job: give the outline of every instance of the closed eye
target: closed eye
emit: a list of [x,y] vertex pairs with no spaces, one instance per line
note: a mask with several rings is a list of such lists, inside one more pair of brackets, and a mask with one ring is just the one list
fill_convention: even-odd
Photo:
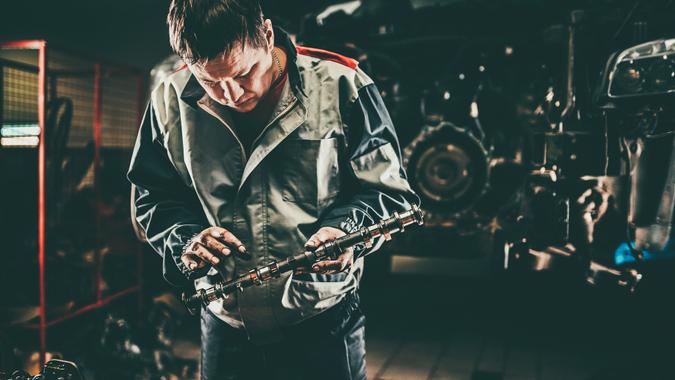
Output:
[[246,78],[251,74],[251,70],[249,71],[245,74],[239,75],[234,78],[236,79],[242,79]]
[[203,84],[209,86],[209,87],[213,86],[218,82],[214,81],[206,80],[203,79],[201,80]]
[[243,79],[248,77],[254,70],[257,66],[258,64],[256,63],[244,74],[239,75],[234,78],[235,79]]

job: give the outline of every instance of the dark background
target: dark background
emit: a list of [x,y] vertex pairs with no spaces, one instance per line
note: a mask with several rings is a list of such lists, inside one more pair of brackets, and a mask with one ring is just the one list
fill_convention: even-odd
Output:
[[[40,0],[36,1],[4,1],[0,15],[0,39],[5,40],[28,39],[44,39],[55,44],[98,56],[120,63],[128,64],[148,70],[161,59],[170,54],[167,34],[166,17],[169,1],[163,0],[104,0],[88,1],[84,0],[58,1]],[[323,4],[335,3],[335,1],[268,1],[267,12],[288,15],[288,19],[300,19],[308,10],[321,8]]]
[[[165,19],[169,1],[161,0],[98,0],[94,1],[76,0],[60,2],[44,0],[31,1],[6,1],[0,14],[0,40],[30,39],[45,39],[55,44],[105,58],[114,61],[148,69],[170,53]],[[441,31],[452,34],[477,37],[483,35],[530,35],[540,27],[564,20],[569,9],[595,9],[611,22],[604,30],[610,36],[618,31],[627,12],[640,2],[643,9],[650,7],[668,9],[671,0],[640,1],[624,0],[577,0],[573,1],[533,0],[414,0],[410,2],[414,8],[433,5],[443,5],[443,10],[431,9],[418,15],[399,11],[404,1],[368,1],[374,11],[374,16],[362,20],[373,24],[361,25],[365,29],[382,20],[393,20],[411,24],[412,18],[421,17],[428,19],[424,26],[428,31]],[[279,24],[297,32],[305,14],[322,9],[329,4],[340,3],[334,0],[292,0],[276,1],[268,0],[263,2],[266,14]],[[651,35],[661,35],[669,28],[672,21],[672,6],[670,13],[659,12],[661,20],[650,23]],[[360,32],[358,28],[338,31],[342,38],[356,32]]]
[[[640,292],[634,296],[611,290],[591,288],[584,283],[564,276],[526,273],[499,273],[493,276],[476,277],[468,276],[391,275],[387,273],[388,251],[371,256],[362,287],[364,309],[369,318],[368,327],[374,353],[386,352],[388,356],[375,371],[382,378],[391,378],[397,370],[418,370],[421,378],[443,378],[445,357],[461,358],[461,351],[471,351],[458,378],[501,379],[500,373],[513,373],[506,363],[518,352],[532,358],[534,370],[511,378],[556,379],[671,379],[675,313],[672,306],[672,267],[655,265]],[[483,39],[523,41],[532,57],[553,62],[552,68],[563,70],[565,62],[564,35],[553,31],[545,38],[541,31],[551,25],[564,23],[571,9],[587,8],[600,23],[593,25],[592,39],[597,53],[588,65],[599,72],[610,53],[631,44],[631,29],[623,22],[640,2],[624,0],[574,1],[495,0],[453,1],[413,1],[418,4],[444,3],[447,7],[426,9],[414,13],[401,11],[401,1],[384,1],[356,21],[335,22],[336,28],[307,42],[311,46],[328,47],[340,40],[355,40],[365,47],[386,45],[389,52],[402,53],[407,79],[413,82],[432,82],[444,60],[451,56],[456,45],[429,44],[412,51],[397,50],[395,43],[400,36],[443,34],[459,40],[479,41]],[[0,13],[0,40],[45,39],[51,44],[136,67],[146,72],[170,53],[165,20],[168,1],[153,0],[41,1],[5,2]],[[268,0],[264,8],[275,23],[297,33],[306,13],[318,10],[335,1]],[[471,256],[479,244],[448,233],[436,235],[432,231],[413,243],[407,242],[406,250],[420,242],[417,254]],[[672,0],[643,1],[640,11],[650,16],[650,39],[675,35]],[[57,329],[54,346],[69,341],[72,351],[82,347],[90,330],[79,326],[98,323],[105,317],[106,310],[86,316],[86,324],[78,319]],[[145,253],[146,291],[151,296],[169,288],[160,277],[161,264],[157,256],[148,249]],[[402,35],[376,37],[378,24],[396,24]],[[183,330],[189,338],[197,337],[193,318]],[[117,185],[126,192],[126,182],[119,176]],[[646,8],[671,9],[667,12],[647,12]],[[468,349],[459,343],[458,335],[470,343]],[[550,41],[546,47],[537,45],[541,38]],[[555,371],[547,361],[558,360]]]

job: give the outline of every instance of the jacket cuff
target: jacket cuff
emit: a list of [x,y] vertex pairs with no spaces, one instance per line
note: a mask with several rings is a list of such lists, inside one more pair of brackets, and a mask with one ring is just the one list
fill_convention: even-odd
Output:
[[[178,227],[171,233],[169,247],[165,250],[164,261],[165,259],[164,272],[164,276],[167,281],[173,284],[181,286],[188,282],[203,276],[208,272],[209,267],[193,270],[189,269],[181,260],[181,256],[188,248],[193,238],[207,227],[196,225],[183,225]],[[177,271],[172,270],[168,267],[172,264]],[[170,260],[171,264],[167,263],[166,260]],[[176,278],[177,276],[183,278]]]
[[174,256],[174,260],[177,267],[185,277],[190,281],[194,275],[194,271],[190,269],[185,265],[181,259],[182,255],[187,251],[192,243],[192,239],[200,233],[198,232],[184,237],[181,241],[182,245],[181,246],[180,252],[178,256]]

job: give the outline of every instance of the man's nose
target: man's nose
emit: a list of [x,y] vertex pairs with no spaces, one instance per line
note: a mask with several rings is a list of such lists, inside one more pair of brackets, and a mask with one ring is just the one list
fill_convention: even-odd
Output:
[[222,87],[224,96],[229,100],[236,103],[243,94],[244,92],[243,88],[237,84],[234,80],[226,79],[220,82]]

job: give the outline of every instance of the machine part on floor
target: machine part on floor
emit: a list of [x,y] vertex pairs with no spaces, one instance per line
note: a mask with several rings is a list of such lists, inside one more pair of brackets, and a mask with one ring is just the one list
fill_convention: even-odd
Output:
[[69,361],[57,359],[51,359],[43,366],[42,370],[39,374],[32,376],[27,372],[19,370],[13,371],[9,377],[5,377],[0,371],[0,379],[7,380],[84,380],[84,379],[75,363]]
[[160,296],[155,297],[148,313],[148,321],[150,326],[152,326],[152,339],[158,346],[170,349],[175,341],[175,334],[179,326],[181,317],[186,314],[184,308],[176,297],[169,293],[166,293]]
[[[56,359],[53,359],[46,363],[39,378],[41,380],[84,380],[84,379],[75,363],[68,361]],[[37,376],[32,379],[37,380]]]
[[628,269],[622,270],[609,267],[596,262],[591,262],[586,275],[586,280],[589,284],[604,287],[618,287],[625,290],[630,293],[634,293],[636,290],[638,285],[642,278],[642,274],[635,269],[630,268]]
[[[169,297],[164,295],[156,298],[147,319],[140,326],[132,323],[127,319],[110,315],[106,317],[98,344],[91,358],[92,362],[89,366],[97,370],[97,378],[108,379],[124,379],[128,378],[151,379],[168,378],[195,379],[198,366],[198,360],[182,358],[176,355],[174,351],[175,341],[174,331],[179,323],[179,318],[187,314],[179,300],[177,305],[171,306],[166,302]],[[157,322],[162,326],[154,326]],[[177,311],[176,306],[181,306]]]
[[131,328],[126,320],[122,318],[117,318],[109,314],[105,320],[102,334],[100,338],[100,345],[104,351],[111,355],[125,360],[138,361],[142,361],[140,346],[134,342],[132,338]]
[[633,294],[636,290],[638,285],[642,278],[642,274],[636,269],[632,268],[619,269],[610,267],[595,261],[589,261],[584,253],[579,252],[571,243],[561,247],[551,246],[540,249],[530,248],[525,239],[518,242],[505,242],[504,247],[504,269],[508,270],[541,272],[546,271],[553,271],[566,274],[574,278],[584,279],[588,284],[600,287],[604,289],[617,289]]
[[406,227],[413,225],[424,225],[423,214],[417,205],[413,205],[411,209],[400,214],[396,212],[389,218],[380,221],[368,227],[364,227],[354,232],[324,244],[313,251],[307,251],[279,261],[275,261],[267,265],[255,268],[243,275],[229,282],[220,282],[210,287],[198,290],[193,294],[183,293],[182,299],[185,305],[192,315],[197,315],[202,305],[206,306],[217,299],[224,298],[237,291],[242,291],[246,288],[261,285],[272,278],[278,278],[284,273],[291,272],[300,267],[310,267],[313,263],[323,260],[330,259],[335,260],[347,247],[362,246],[369,248],[373,245],[375,240],[381,237],[388,241],[393,234],[404,232]]
[[[3,379],[12,380],[32,380],[33,378],[31,375],[24,371],[18,370],[14,370],[16,371],[12,371],[9,377],[2,377]],[[5,374],[1,373],[0,374],[4,375]]]
[[520,270],[530,270],[535,272],[553,270],[569,270],[580,269],[580,263],[575,263],[576,255],[576,249],[571,243],[561,247],[549,246],[542,249],[537,249],[529,247],[526,240],[523,239],[518,242],[508,242],[504,244],[504,269],[511,269],[516,268]]

